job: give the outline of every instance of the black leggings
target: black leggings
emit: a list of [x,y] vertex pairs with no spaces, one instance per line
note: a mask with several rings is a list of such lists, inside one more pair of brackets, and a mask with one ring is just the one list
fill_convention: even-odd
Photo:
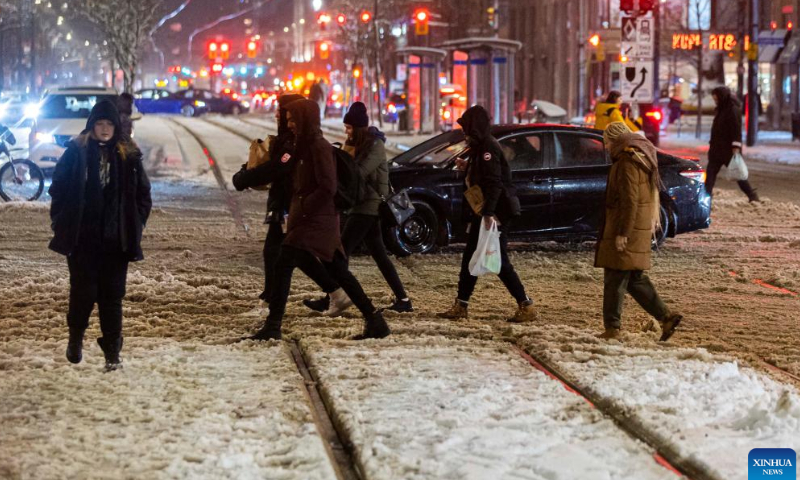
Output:
[[[722,167],[726,165],[726,162],[710,157],[707,167],[707,177],[705,185],[706,191],[709,195],[713,195],[713,191],[717,177],[720,172]],[[742,181],[736,181],[741,191],[747,195],[749,199],[753,199],[755,191],[747,179]]]
[[97,303],[101,330],[105,339],[110,340],[120,338],[122,334],[122,300],[125,295],[127,270],[129,261],[122,253],[97,253],[93,251],[79,250],[67,257],[70,279],[69,305],[67,317],[68,326],[71,331],[82,332],[88,327],[90,314]]
[[[318,268],[323,267],[326,274],[338,283],[362,314],[367,316],[375,312],[375,308],[358,281],[348,269],[347,260],[341,252],[336,251],[331,262],[321,261],[307,251],[293,247],[284,245],[281,249],[276,265],[275,274],[275,282],[270,303],[270,310],[266,323],[268,328],[279,331],[285,311],[290,289],[293,272],[295,268],[299,268],[308,275],[308,271],[315,272]],[[335,290],[325,289],[326,293],[330,293]],[[312,280],[316,281],[310,274],[309,276]]]
[[[473,216],[470,227],[466,248],[463,254],[458,286],[458,300],[468,302],[473,292],[477,282],[477,277],[471,275],[469,271],[469,264],[472,257],[477,248],[482,221],[482,217]],[[501,225],[499,229],[501,234],[500,238],[501,256],[501,269],[498,275],[510,293],[519,304],[528,300],[524,287],[508,257],[507,248],[507,231],[508,225]]]
[[348,259],[360,244],[365,244],[369,252],[389,286],[398,300],[407,298],[407,294],[395,268],[387,253],[382,237],[380,217],[360,214],[353,214],[348,217],[342,236],[342,243]]
[[271,297],[274,283],[275,271],[275,267],[280,251],[281,245],[285,236],[282,229],[282,225],[278,222],[270,222],[268,225],[268,230],[264,244],[263,250],[264,270],[264,289],[260,297],[263,301],[269,301]]

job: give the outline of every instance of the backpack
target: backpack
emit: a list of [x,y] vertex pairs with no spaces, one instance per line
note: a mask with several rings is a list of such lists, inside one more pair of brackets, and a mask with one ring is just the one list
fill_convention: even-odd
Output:
[[334,146],[333,152],[336,163],[337,173],[337,189],[334,198],[334,203],[337,209],[342,211],[350,209],[362,202],[366,188],[366,183],[353,156],[342,149]]

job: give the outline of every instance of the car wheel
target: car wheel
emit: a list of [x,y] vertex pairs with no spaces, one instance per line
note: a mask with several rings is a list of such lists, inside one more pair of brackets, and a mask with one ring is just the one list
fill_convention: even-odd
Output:
[[652,248],[656,249],[663,245],[667,238],[670,230],[672,217],[669,213],[666,207],[662,204],[660,207],[660,217],[661,225],[659,229],[657,229],[653,236],[652,243]]
[[195,109],[193,106],[189,105],[183,105],[181,109],[181,115],[182,115],[186,117],[193,117],[195,114]]
[[416,212],[401,225],[390,228],[387,237],[389,250],[397,256],[406,256],[418,253],[429,253],[435,250],[439,233],[439,222],[437,213],[432,206],[425,202],[419,201],[412,201]]
[[238,106],[236,105],[231,108],[231,113],[232,115],[236,115],[238,116],[241,112],[241,108]]

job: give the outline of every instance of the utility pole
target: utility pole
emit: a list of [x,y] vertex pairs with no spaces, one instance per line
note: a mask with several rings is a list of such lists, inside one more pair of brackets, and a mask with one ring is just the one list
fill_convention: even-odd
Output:
[[750,40],[751,50],[748,54],[748,80],[747,113],[746,117],[747,129],[746,142],[747,146],[752,146],[756,143],[758,134],[758,103],[757,99],[758,91],[758,45],[759,23],[759,0],[750,0]]
[[383,129],[383,103],[381,86],[380,81],[381,75],[380,52],[380,35],[378,25],[378,8],[379,4],[378,0],[374,0],[374,8],[373,25],[375,40],[375,83],[377,87],[378,101],[378,120],[380,128]]
[[578,116],[583,116],[588,105],[587,98],[587,55],[591,55],[586,50],[587,27],[586,0],[578,0],[578,23],[579,27],[578,38],[578,82],[577,87],[578,91],[577,99],[576,112]]

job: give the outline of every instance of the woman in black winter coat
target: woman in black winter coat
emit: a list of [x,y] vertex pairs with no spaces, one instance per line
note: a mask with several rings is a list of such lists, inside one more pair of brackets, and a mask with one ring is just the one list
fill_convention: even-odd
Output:
[[[734,154],[742,152],[742,116],[738,101],[727,87],[721,86],[712,90],[712,96],[717,106],[712,126],[708,158],[706,190],[712,196],[718,174],[723,166],[728,166]],[[748,197],[751,202],[760,200],[757,193],[747,180],[737,182],[740,188]]]
[[67,149],[57,164],[49,192],[52,199],[50,215],[54,236],[48,247],[66,256],[70,275],[69,308],[67,318],[69,337],[66,355],[71,364],[82,361],[82,342],[95,302],[98,306],[102,337],[97,340],[104,353],[106,370],[121,368],[120,352],[122,345],[122,300],[125,294],[128,262],[143,260],[141,237],[151,209],[150,184],[142,165],[142,155],[135,143],[122,133],[120,116],[114,102],[104,101],[94,106],[83,133],[69,142]]

